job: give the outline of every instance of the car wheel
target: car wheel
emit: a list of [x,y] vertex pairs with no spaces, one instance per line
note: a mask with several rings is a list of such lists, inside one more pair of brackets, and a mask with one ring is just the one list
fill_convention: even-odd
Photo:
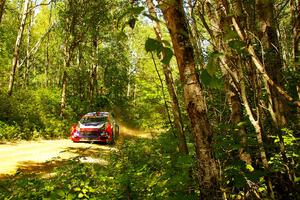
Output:
[[111,141],[107,141],[107,144],[112,145],[115,143],[115,135],[113,131],[112,136],[112,140]]

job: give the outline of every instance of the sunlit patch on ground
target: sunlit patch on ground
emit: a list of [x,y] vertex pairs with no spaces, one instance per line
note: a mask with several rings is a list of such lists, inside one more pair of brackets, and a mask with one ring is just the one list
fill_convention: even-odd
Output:
[[6,144],[0,145],[0,161],[0,177],[6,177],[10,175],[19,174],[33,174],[38,175],[50,173],[55,167],[61,166],[67,161],[71,159],[80,158],[78,161],[88,163],[96,163],[102,165],[107,165],[108,163],[106,159],[110,152],[111,151],[116,151],[118,150],[114,147],[102,144],[80,143],[74,143],[69,140],[45,140],[41,141],[23,142],[11,144]]
[[90,163],[105,166],[109,164],[108,159],[112,152],[118,152],[118,145],[123,143],[123,138],[141,138],[150,139],[154,137],[154,133],[131,129],[124,126],[120,125],[120,135],[115,145],[97,144],[84,142],[74,143],[70,140],[65,139],[61,140],[55,140],[25,141],[13,143],[0,144],[0,179],[19,174],[26,175],[38,175],[42,177],[52,177],[54,168],[62,166],[70,160],[77,161],[81,163]]

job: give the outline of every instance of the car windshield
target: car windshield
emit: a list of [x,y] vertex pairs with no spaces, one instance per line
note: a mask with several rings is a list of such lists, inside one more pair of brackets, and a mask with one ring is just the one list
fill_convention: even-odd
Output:
[[107,117],[106,116],[104,117],[85,117],[80,120],[81,125],[82,124],[91,123],[103,123],[107,121]]

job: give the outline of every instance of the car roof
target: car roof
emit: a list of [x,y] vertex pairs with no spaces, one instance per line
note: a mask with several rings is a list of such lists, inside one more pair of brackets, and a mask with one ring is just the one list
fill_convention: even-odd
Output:
[[90,112],[86,114],[82,117],[108,117],[109,116],[109,112]]

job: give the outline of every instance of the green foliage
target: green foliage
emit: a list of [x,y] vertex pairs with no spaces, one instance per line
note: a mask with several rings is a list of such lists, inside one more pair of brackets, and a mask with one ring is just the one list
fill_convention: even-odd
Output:
[[138,139],[125,141],[119,152],[113,160],[113,165],[116,166],[115,172],[120,194],[119,198],[123,199],[130,195],[135,199],[182,199],[180,198],[190,199],[195,198],[195,196],[186,192],[190,182],[189,169],[194,166],[194,161],[191,156],[180,156],[177,151],[174,136],[170,135],[166,135],[164,136],[159,136],[158,140],[146,140]]
[[[61,137],[66,137],[68,132],[70,122],[60,119],[62,118],[57,117],[59,113],[60,108],[59,104],[60,98],[60,93],[57,91],[45,89],[39,89],[34,91],[28,90],[23,92],[19,92],[18,96],[9,97],[6,95],[0,95],[0,102],[4,102],[0,106],[0,110],[3,114],[0,116],[1,126],[0,124],[1,139],[11,140],[22,139],[48,138]],[[72,118],[68,120],[72,120]]]
[[[193,156],[179,156],[176,147],[176,143],[173,135],[169,132],[162,135],[155,139],[126,139],[118,151],[110,152],[109,164],[104,166],[96,163],[79,163],[77,158],[72,160],[64,161],[46,178],[31,176],[22,176],[22,172],[16,179],[10,179],[0,180],[0,199],[10,198],[11,199],[104,199],[126,199],[129,197],[136,199],[198,199],[197,186],[191,176],[190,170],[193,169],[195,164]],[[189,190],[194,192],[186,192]]]
[[215,51],[208,55],[208,61],[205,69],[201,70],[200,73],[200,79],[203,84],[208,87],[214,89],[219,89],[223,87],[223,82],[221,78],[219,76],[220,67],[219,64],[219,58],[224,55],[223,54],[219,52]]
[[163,41],[159,41],[155,39],[149,38],[148,38],[145,43],[145,50],[148,52],[156,52],[156,54],[160,57],[161,52],[162,53],[163,57],[161,60],[162,63],[165,64],[170,64],[171,58],[172,60],[173,53],[172,49],[166,46],[167,43]]

